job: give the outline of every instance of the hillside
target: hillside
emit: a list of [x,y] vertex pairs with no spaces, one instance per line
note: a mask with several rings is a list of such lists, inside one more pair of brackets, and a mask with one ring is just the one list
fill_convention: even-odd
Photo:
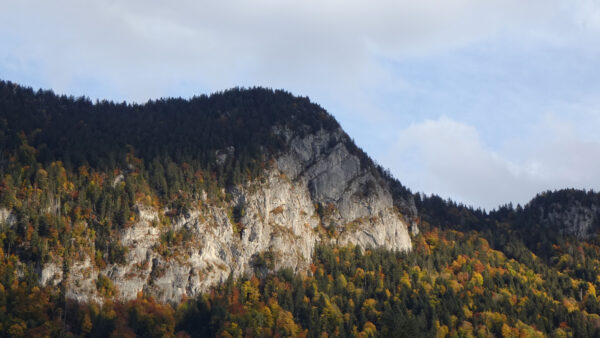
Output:
[[600,336],[600,306],[595,291],[600,285],[600,243],[597,238],[600,194],[569,189],[542,193],[525,206],[506,205],[488,213],[433,196],[412,193],[358,148],[330,114],[306,98],[264,88],[236,89],[190,99],[164,99],[141,104],[97,102],[28,89],[9,82],[0,82],[0,327],[0,336],[173,336],[187,336],[361,336]]
[[0,90],[2,165],[3,178],[0,199],[0,216],[6,236],[6,254],[16,254],[24,270],[37,277],[41,286],[64,286],[67,300],[104,302],[103,291],[95,286],[99,279],[110,280],[117,300],[133,300],[141,291],[161,301],[177,303],[184,297],[193,297],[231,276],[238,277],[259,270],[265,272],[288,267],[300,272],[307,269],[316,243],[348,244],[410,251],[409,223],[413,216],[401,214],[397,205],[411,206],[411,199],[395,203],[385,174],[349,139],[332,116],[305,98],[297,98],[285,92],[258,88],[245,90],[237,89],[189,100],[170,99],[139,105],[117,104],[62,97],[43,91],[34,92],[10,83],[2,83]]

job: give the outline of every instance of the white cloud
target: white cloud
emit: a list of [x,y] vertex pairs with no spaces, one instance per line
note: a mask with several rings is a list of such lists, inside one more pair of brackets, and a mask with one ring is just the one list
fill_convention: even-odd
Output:
[[396,60],[460,46],[501,31],[552,31],[570,21],[591,22],[578,7],[566,13],[562,0],[534,0],[525,2],[517,0],[476,1],[472,0],[434,1],[387,0],[374,2],[356,1],[320,1],[284,2],[272,0],[254,1],[179,1],[166,3],[157,1],[136,1],[84,2],[72,0],[55,1],[3,1],[0,17],[0,32],[13,40],[0,55],[22,60],[21,65],[36,64],[39,68],[20,71],[43,72],[42,84],[63,91],[77,90],[76,78],[91,78],[115,88],[120,98],[143,100],[164,94],[165,89],[186,82],[211,90],[237,85],[258,84],[315,92],[337,87],[344,94],[355,93],[382,73],[373,55]]
[[596,140],[585,140],[585,135],[578,135],[573,125],[552,115],[547,115],[530,132],[530,137],[510,140],[501,154],[489,149],[483,143],[478,132],[474,127],[445,117],[412,125],[400,132],[395,146],[390,151],[387,163],[402,181],[414,190],[437,194],[474,206],[481,206],[489,210],[509,201],[523,204],[529,201],[535,194],[548,189],[556,189],[573,187],[600,190],[600,178],[597,174],[600,170],[600,142]]

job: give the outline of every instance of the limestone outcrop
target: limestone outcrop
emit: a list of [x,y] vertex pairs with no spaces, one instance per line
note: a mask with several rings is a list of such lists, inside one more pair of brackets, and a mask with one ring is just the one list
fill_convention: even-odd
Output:
[[[332,132],[320,131],[303,135],[284,128],[274,128],[273,132],[284,138],[288,145],[287,150],[273,158],[261,178],[230,188],[227,201],[215,201],[203,196],[193,203],[193,207],[184,214],[176,215],[168,225],[160,221],[168,211],[141,204],[136,205],[136,223],[122,230],[116,240],[125,250],[124,262],[100,267],[93,264],[93,258],[83,252],[76,261],[71,263],[66,274],[61,261],[54,259],[40,269],[40,284],[45,285],[56,285],[67,278],[67,297],[81,301],[102,301],[101,281],[109,280],[115,296],[122,300],[134,299],[141,292],[148,294],[163,302],[178,302],[184,297],[192,297],[233,276],[271,271],[286,267],[299,271],[307,271],[315,245],[319,243],[338,245],[356,245],[362,248],[383,247],[393,250],[406,251],[412,249],[407,219],[397,211],[386,182],[372,165],[361,163],[361,158],[353,152],[349,138],[340,128]],[[164,244],[168,234],[184,239]],[[233,153],[226,149],[223,154]],[[1,214],[4,219],[10,216]],[[87,244],[93,247],[93,241]]]

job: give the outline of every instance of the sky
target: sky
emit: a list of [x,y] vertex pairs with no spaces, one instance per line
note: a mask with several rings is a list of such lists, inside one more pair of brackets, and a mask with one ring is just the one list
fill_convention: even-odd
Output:
[[76,0],[36,1],[0,0],[0,79],[64,94],[117,101],[140,102],[163,97],[190,97],[238,86],[261,86],[285,89],[297,95],[308,96],[329,111],[358,145],[414,192],[433,193],[465,204],[490,210],[504,203],[524,204],[541,191],[565,188],[600,189],[600,0],[446,0],[316,1],[266,0],[196,1],[110,0],[93,2]]

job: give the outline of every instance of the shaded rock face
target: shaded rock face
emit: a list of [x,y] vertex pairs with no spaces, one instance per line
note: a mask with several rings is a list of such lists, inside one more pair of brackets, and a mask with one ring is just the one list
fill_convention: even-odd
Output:
[[547,227],[559,230],[563,234],[575,236],[579,239],[586,239],[593,235],[597,231],[600,224],[600,208],[595,205],[584,205],[577,201],[571,201],[570,203],[563,205],[555,203],[545,208],[539,207],[540,222]]
[[[178,302],[184,297],[192,297],[227,279],[231,275],[237,277],[245,274],[262,273],[288,267],[296,271],[307,271],[315,245],[320,242],[341,245],[355,244],[363,248],[378,247],[404,251],[411,250],[411,241],[406,220],[393,208],[393,199],[386,184],[372,168],[362,168],[360,159],[349,150],[347,137],[341,129],[331,132],[320,131],[300,137],[285,129],[274,129],[289,143],[289,150],[277,156],[261,178],[229,190],[232,197],[228,203],[210,201],[206,197],[194,203],[195,207],[185,215],[179,215],[168,227],[157,222],[166,211],[143,205],[137,205],[138,221],[132,226],[121,231],[118,240],[127,250],[124,264],[113,264],[103,267],[94,266],[90,257],[84,256],[72,264],[67,275],[67,296],[73,299],[101,302],[102,298],[95,284],[100,276],[107,276],[112,283],[115,295],[122,300],[134,299],[141,292],[164,302]],[[54,261],[41,268],[40,283],[44,285],[57,285],[63,278],[62,262]],[[187,240],[165,248],[160,239],[168,231],[187,234]]]
[[299,185],[307,187],[313,202],[330,209],[331,213],[326,221],[337,226],[341,234],[332,240],[343,245],[352,243],[364,247],[384,247],[397,250],[410,250],[411,243],[406,224],[393,207],[393,199],[384,181],[373,173],[372,168],[361,168],[360,159],[349,152],[347,136],[339,129],[332,133],[321,132],[303,137],[292,137],[292,132],[282,131],[290,143],[290,151],[277,159],[278,168]]

